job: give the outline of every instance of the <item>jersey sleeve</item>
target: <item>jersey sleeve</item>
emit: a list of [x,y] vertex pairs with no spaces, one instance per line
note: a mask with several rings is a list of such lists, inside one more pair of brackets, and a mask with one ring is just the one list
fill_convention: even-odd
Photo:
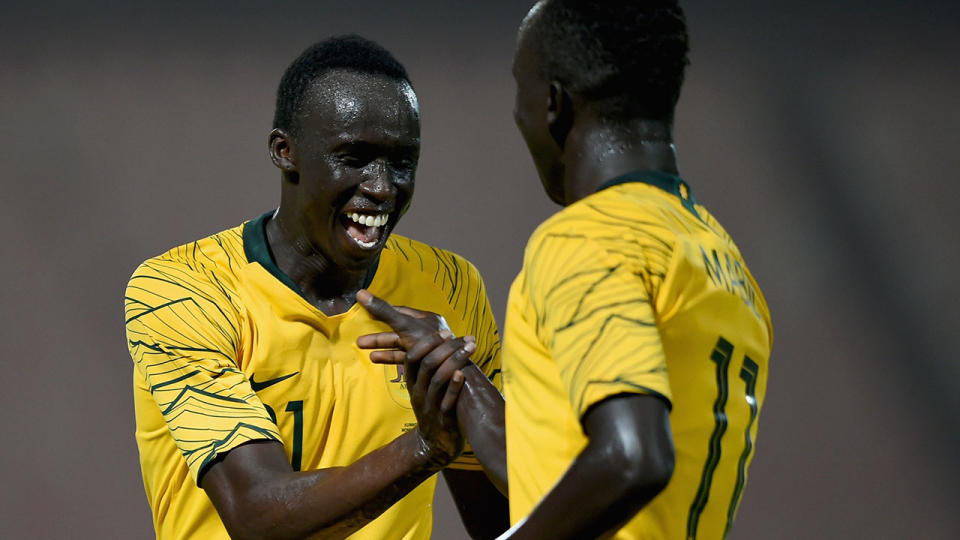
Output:
[[619,256],[609,242],[602,244],[588,236],[574,233],[552,233],[548,230],[538,235],[526,253],[527,286],[537,319],[538,336],[555,362],[571,405],[579,418],[593,405],[608,397],[622,393],[641,393],[660,397],[670,404],[671,396],[663,348],[649,292],[644,279],[643,262]]
[[[461,269],[456,289],[461,290],[460,294],[451,297],[460,304],[454,306],[457,313],[462,316],[463,328],[463,335],[473,335],[476,339],[477,348],[471,358],[501,393],[502,390],[501,358],[500,360],[501,345],[498,329],[484,283],[477,268],[470,262],[458,256],[454,256],[455,264]],[[467,442],[463,452],[449,467],[464,470],[482,470],[482,466]]]
[[224,287],[210,274],[198,271],[182,263],[153,259],[141,265],[129,281],[125,296],[126,330],[129,351],[136,368],[145,380],[175,442],[186,461],[193,479],[197,481],[203,470],[216,456],[248,441],[261,439],[280,440],[277,428],[238,365],[240,337],[240,318]]

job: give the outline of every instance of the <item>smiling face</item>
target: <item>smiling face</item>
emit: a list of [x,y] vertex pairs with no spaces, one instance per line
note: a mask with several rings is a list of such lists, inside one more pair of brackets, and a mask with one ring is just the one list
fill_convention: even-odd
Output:
[[335,70],[320,76],[310,88],[298,113],[298,134],[286,138],[290,165],[283,193],[282,211],[292,215],[297,235],[305,245],[298,246],[299,250],[321,255],[332,265],[352,270],[368,268],[374,263],[388,236],[409,205],[414,189],[414,180],[420,146],[420,124],[417,98],[409,84],[385,76]]

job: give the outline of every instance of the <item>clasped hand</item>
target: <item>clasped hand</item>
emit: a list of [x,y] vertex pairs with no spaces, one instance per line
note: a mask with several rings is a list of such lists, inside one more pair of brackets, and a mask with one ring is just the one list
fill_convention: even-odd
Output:
[[455,338],[443,318],[435,314],[406,307],[396,307],[364,290],[357,292],[357,301],[375,318],[389,325],[395,331],[359,336],[357,343],[361,349],[376,349],[369,354],[372,362],[384,364],[403,364],[404,376],[414,413],[417,419],[421,444],[427,458],[438,467],[444,466],[456,458],[463,449],[464,442],[456,417],[456,402],[464,382],[464,376],[461,370],[471,362],[470,357],[476,347],[474,337]]

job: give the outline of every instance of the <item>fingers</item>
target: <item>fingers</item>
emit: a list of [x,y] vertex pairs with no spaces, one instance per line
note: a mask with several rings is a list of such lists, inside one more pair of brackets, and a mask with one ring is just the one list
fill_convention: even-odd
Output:
[[357,344],[360,349],[396,349],[400,348],[401,342],[399,334],[395,332],[382,332],[380,333],[363,335],[357,338]]
[[426,318],[434,314],[430,312],[417,309],[406,306],[395,306],[395,309],[402,314],[417,318]]
[[444,317],[436,313],[417,309],[406,306],[395,306],[396,311],[413,318],[428,321],[432,324],[442,333],[449,333],[450,338],[454,336],[447,322]]
[[[420,392],[425,392],[425,402],[440,405],[445,390],[454,373],[464,367],[470,362],[469,357],[476,348],[475,344],[463,342],[462,339],[448,341],[425,358],[421,366],[421,370],[417,377],[416,390]],[[452,344],[456,344],[452,351],[447,352]]]
[[[452,340],[441,340],[431,347],[422,347],[424,340],[417,344],[407,355],[407,361],[404,365],[408,384],[408,389],[412,395],[425,396],[434,372],[444,360],[465,344],[462,339],[454,339]],[[435,337],[439,338],[435,333]]]
[[409,363],[416,363],[429,354],[433,354],[433,351],[446,342],[451,341],[458,341],[456,340],[449,340],[445,338],[438,333],[432,333],[419,340],[408,349],[406,355],[406,361]]
[[394,365],[404,364],[406,360],[406,352],[401,350],[378,350],[370,353],[370,358],[373,363],[380,364],[396,364]]
[[[404,359],[404,375],[409,389],[415,385],[422,367],[421,360],[426,356],[442,346],[446,343],[450,343],[454,340],[446,340],[437,333],[432,333],[414,343],[412,347],[407,350]],[[439,353],[444,354],[445,349]]]
[[451,377],[450,382],[447,386],[447,389],[443,396],[440,407],[442,413],[446,414],[450,412],[455,406],[461,390],[463,386],[465,378],[461,370],[456,370]]
[[357,302],[361,304],[373,317],[386,323],[395,329],[400,330],[406,327],[406,316],[400,312],[387,302],[375,296],[365,289],[360,289],[356,296]]
[[[411,355],[399,348],[399,342],[395,345],[391,340],[399,341],[399,336],[393,333],[383,333],[381,334],[370,335],[358,337],[358,346],[362,349],[384,349],[372,351],[369,356],[372,362],[378,364],[388,364],[395,365],[407,363],[408,359],[411,363],[419,361],[419,351],[415,351]],[[437,334],[445,340],[453,339],[452,333],[442,331]],[[462,338],[465,343],[476,343],[474,336],[467,335]]]
[[[401,349],[400,337],[396,333],[386,332],[361,336],[357,340],[358,347],[362,349],[382,349],[371,352],[369,357],[374,363],[383,364],[401,364],[408,361],[408,354]],[[452,332],[442,331],[436,334],[445,341],[454,338]],[[411,362],[419,361],[422,352],[418,349],[412,352],[409,356]],[[466,342],[475,343],[475,337],[467,335],[462,338]],[[424,348],[430,346],[425,343]],[[434,340],[428,343],[433,344]]]
[[[394,330],[397,338],[392,337],[364,338],[362,343],[361,348],[400,348],[408,350],[429,334],[438,332],[443,339],[450,339],[454,336],[444,318],[435,314],[406,307],[396,308],[384,300],[372,295],[369,291],[362,289],[357,292],[357,300],[373,317],[386,323]],[[382,345],[374,345],[375,341]],[[358,338],[358,345],[362,342]]]
[[[363,335],[357,338],[357,344],[360,349],[398,349],[402,348],[402,343],[400,335],[395,332],[384,332],[380,333]],[[447,330],[441,330],[437,334],[445,340],[455,337],[451,331]],[[463,336],[466,341],[475,341],[474,336]]]

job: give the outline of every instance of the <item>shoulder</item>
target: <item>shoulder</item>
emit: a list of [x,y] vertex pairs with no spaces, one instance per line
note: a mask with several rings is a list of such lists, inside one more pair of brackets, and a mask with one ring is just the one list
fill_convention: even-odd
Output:
[[404,274],[415,273],[422,274],[436,284],[442,287],[452,284],[457,284],[465,280],[481,280],[480,275],[475,265],[464,257],[452,251],[427,244],[401,235],[391,234],[384,249],[393,253],[398,266],[402,268]]
[[723,242],[727,244],[730,248],[739,254],[739,249],[736,245],[732,237],[726,230],[717,218],[705,207],[698,204],[697,207],[698,212],[705,227],[707,228]]
[[656,288],[653,278],[662,278],[674,255],[679,238],[703,226],[697,217],[675,201],[673,196],[656,187],[638,183],[631,183],[614,186],[593,194],[566,207],[542,223],[531,236],[524,254],[524,270],[538,280],[564,280],[571,276],[604,269],[623,268],[645,281],[651,292]]
[[150,304],[155,304],[166,297],[171,301],[187,297],[202,298],[215,302],[236,300],[237,273],[247,262],[244,252],[242,235],[243,224],[204,238],[178,246],[143,262],[134,271],[127,285],[128,305],[131,298],[141,301],[148,299]]
[[243,224],[200,239],[175,247],[159,255],[149,258],[140,265],[134,275],[152,268],[167,268],[188,270],[198,273],[223,273],[239,267],[246,263],[242,238]]
[[564,235],[600,238],[609,237],[618,233],[633,232],[661,228],[677,217],[673,215],[678,205],[672,203],[670,195],[654,187],[637,183],[632,183],[610,187],[582,199],[564,208],[543,222],[534,233],[530,240],[540,240],[553,236]]
[[659,237],[667,236],[664,225],[667,220],[663,210],[665,206],[658,193],[649,192],[648,186],[640,186],[640,193],[634,193],[632,184],[612,187],[591,195],[562,209],[539,225],[531,235],[525,251],[525,262],[532,262],[543,249],[592,250],[614,253],[621,252],[625,245],[634,244],[638,236],[647,236],[653,234]]
[[465,331],[477,336],[485,332],[496,332],[485,284],[476,266],[459,254],[395,234],[390,237],[382,255],[389,257],[389,263],[383,267],[390,270],[380,282],[385,299],[395,304],[406,305],[438,313],[444,316],[457,332],[457,323]]

